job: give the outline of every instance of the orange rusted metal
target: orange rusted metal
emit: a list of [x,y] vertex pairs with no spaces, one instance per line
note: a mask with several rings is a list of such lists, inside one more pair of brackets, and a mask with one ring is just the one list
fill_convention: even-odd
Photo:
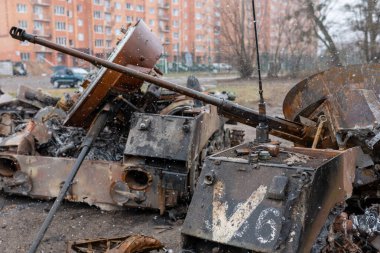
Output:
[[[99,107],[109,95],[112,90],[118,93],[131,93],[136,91],[140,88],[144,81],[133,77],[127,76],[115,71],[106,68],[102,68],[96,78],[88,86],[83,94],[75,105],[69,112],[64,124],[68,126],[74,126],[87,128],[94,118],[99,110]],[[139,71],[145,73],[150,73],[163,52],[163,48],[159,40],[150,30],[141,19],[134,25],[129,27],[125,36],[118,44],[114,51],[109,58],[110,61]]]

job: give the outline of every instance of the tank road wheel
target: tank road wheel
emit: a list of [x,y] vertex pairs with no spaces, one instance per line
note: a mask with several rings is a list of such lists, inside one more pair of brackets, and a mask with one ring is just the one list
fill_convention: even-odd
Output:
[[53,83],[53,87],[57,89],[60,87],[60,83],[58,81],[54,81]]

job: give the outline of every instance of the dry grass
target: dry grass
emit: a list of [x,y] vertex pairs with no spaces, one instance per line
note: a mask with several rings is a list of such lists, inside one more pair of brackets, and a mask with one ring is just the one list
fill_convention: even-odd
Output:
[[[209,89],[212,91],[224,91],[222,90],[233,92],[236,94],[236,102],[247,107],[256,108],[259,101],[258,82],[257,80],[229,80],[227,81],[219,81],[215,88]],[[268,106],[282,107],[282,103],[284,98],[286,94],[298,81],[293,79],[267,79],[263,81],[264,98]]]
[[[241,80],[237,79],[235,80],[219,80],[214,88],[208,89],[211,91],[226,91],[233,92],[236,96],[236,102],[242,105],[255,109],[257,109],[257,105],[259,101],[258,84],[257,80]],[[299,80],[291,79],[265,79],[263,81],[264,97],[268,107],[273,107],[275,108],[282,107],[282,103],[284,98],[287,93]],[[44,92],[56,97],[61,97],[65,93],[71,93],[78,89],[74,88],[66,88],[56,89],[50,88],[52,89],[44,89]]]

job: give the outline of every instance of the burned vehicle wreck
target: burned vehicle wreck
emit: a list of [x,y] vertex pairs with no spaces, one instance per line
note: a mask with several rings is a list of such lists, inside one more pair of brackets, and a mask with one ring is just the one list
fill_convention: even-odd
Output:
[[[189,199],[194,189],[195,179],[199,174],[199,169],[205,156],[229,146],[231,132],[224,130],[225,119],[217,114],[216,107],[204,104],[153,85],[141,88],[144,80],[129,77],[102,67],[92,80],[85,81],[83,94],[76,93],[71,95],[66,94],[60,100],[22,86],[20,87],[16,99],[3,95],[1,119],[0,189],[7,193],[27,195],[36,198],[50,199],[57,197],[64,181],[74,163],[86,134],[100,110],[111,110],[105,104],[109,102],[117,104],[118,110],[105,126],[92,146],[65,198],[71,201],[84,202],[108,210],[124,206],[159,209],[162,214],[165,210]],[[108,60],[157,76],[161,75],[154,67],[162,52],[162,46],[141,20],[134,26],[130,27]],[[200,85],[193,76],[188,82],[188,87],[201,89]]]
[[378,171],[379,151],[378,141],[380,103],[379,98],[380,78],[380,64],[355,66],[336,67],[310,77],[295,85],[289,92],[285,98],[283,106],[284,116],[291,122],[296,122],[303,126],[300,137],[288,136],[286,132],[271,130],[272,134],[293,141],[297,146],[293,148],[277,146],[275,142],[263,143],[246,143],[210,156],[206,160],[182,230],[185,248],[193,249],[197,252],[210,252],[216,249],[222,252],[245,252],[250,249],[256,252],[379,252],[379,225]]
[[[334,68],[315,75],[297,84],[286,96],[283,107],[285,118],[266,116],[264,103],[260,100],[259,113],[224,99],[213,96],[157,78],[159,71],[154,69],[152,65],[130,64],[116,60],[107,61],[57,45],[14,27],[10,33],[13,38],[43,45],[102,66],[102,72],[110,71],[114,76],[110,82],[103,81],[100,85],[88,85],[84,93],[73,104],[64,119],[64,125],[68,127],[81,127],[88,134],[77,143],[87,149],[93,144],[86,139],[93,131],[92,127],[103,115],[113,115],[107,125],[94,143],[90,156],[97,156],[96,148],[111,152],[123,135],[116,137],[109,131],[112,141],[101,145],[103,135],[113,127],[122,133],[127,125],[117,121],[124,117],[130,118],[125,145],[133,144],[123,150],[123,162],[85,160],[65,198],[101,205],[121,205],[158,208],[162,212],[187,194],[193,195],[182,230],[184,249],[196,252],[373,252],[379,251],[378,169],[380,104],[379,100],[380,66],[375,64]],[[75,159],[40,156],[42,162],[38,163],[36,156],[10,153],[18,150],[17,145],[1,153],[3,159],[2,174],[2,187],[6,191],[41,197],[40,192],[31,193],[40,187],[46,188],[54,182],[56,191],[50,190],[50,197],[57,196],[61,185]],[[174,109],[175,115],[162,114],[165,108],[146,115],[147,106],[144,99],[139,100],[134,89],[141,84],[141,80],[190,97],[210,106]],[[224,117],[258,128],[256,142],[242,144],[219,152],[214,151],[227,147],[230,142],[221,127]],[[267,137],[268,133],[293,142],[296,147],[285,147]],[[38,134],[33,132],[34,127],[28,124],[22,132],[22,137],[31,136],[40,143]],[[156,104],[161,104],[150,87],[142,98],[156,99]],[[131,78],[130,84],[118,86],[118,78]],[[139,55],[138,60],[145,61],[155,54],[150,52],[148,57]],[[38,117],[44,119],[50,117],[55,112],[50,111]],[[221,117],[215,120],[209,113],[217,111]],[[173,134],[181,137],[181,142],[172,139]],[[98,91],[103,87],[109,87],[106,93]],[[80,180],[84,181],[90,186],[85,188]],[[63,169],[56,172],[59,162]],[[203,161],[204,156],[216,152]],[[70,151],[63,150],[59,154],[65,154]],[[153,42],[148,39],[144,45]],[[131,107],[135,112],[130,116]]]

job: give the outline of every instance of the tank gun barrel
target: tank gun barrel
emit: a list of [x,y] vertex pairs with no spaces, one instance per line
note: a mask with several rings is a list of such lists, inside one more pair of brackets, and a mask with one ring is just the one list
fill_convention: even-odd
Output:
[[[194,90],[138,71],[91,55],[54,43],[34,35],[28,33],[23,29],[15,27],[10,28],[10,35],[15,39],[22,41],[28,41],[32,43],[41,45],[49,48],[81,59],[89,62],[97,66],[101,66],[118,72],[127,75],[143,80],[161,87],[190,97],[218,107],[220,114],[228,118],[253,127],[256,127],[262,119],[262,115],[251,109],[226,100],[214,97]],[[302,138],[304,134],[304,126],[300,124],[275,117],[265,116],[270,129],[284,133],[292,140]]]

